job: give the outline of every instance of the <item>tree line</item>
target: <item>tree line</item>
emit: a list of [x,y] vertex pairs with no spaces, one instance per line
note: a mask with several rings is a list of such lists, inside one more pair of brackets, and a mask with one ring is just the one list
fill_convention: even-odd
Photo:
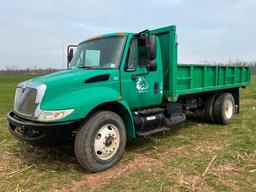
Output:
[[34,75],[32,76],[44,75],[55,72],[62,70],[63,69],[50,68],[42,69],[34,68],[20,69],[8,68],[8,67],[2,70],[0,70],[0,75]]
[[[0,70],[0,75],[35,75],[35,76],[39,75],[43,75],[59,71],[64,69],[51,68],[41,69],[40,69],[36,67],[23,69],[18,69],[15,67],[7,67],[4,69]],[[205,61],[202,63],[209,65],[217,65],[238,66],[250,66],[252,70],[252,74],[256,75],[256,61],[247,62],[245,61],[236,61],[230,60],[224,63],[218,63],[214,61]]]

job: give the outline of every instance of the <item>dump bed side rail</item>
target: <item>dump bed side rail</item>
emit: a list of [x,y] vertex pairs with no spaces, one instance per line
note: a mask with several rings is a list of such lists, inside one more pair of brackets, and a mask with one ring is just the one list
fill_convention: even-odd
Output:
[[251,79],[251,68],[246,66],[215,66],[205,65],[179,64],[177,70],[177,75],[176,82],[177,86],[176,93],[177,97],[180,95],[202,92],[233,88],[246,86],[250,83]]

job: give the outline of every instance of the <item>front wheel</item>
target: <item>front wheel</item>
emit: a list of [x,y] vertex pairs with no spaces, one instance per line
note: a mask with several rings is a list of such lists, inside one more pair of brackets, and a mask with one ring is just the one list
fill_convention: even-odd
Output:
[[82,167],[91,172],[96,172],[104,170],[111,167],[117,163],[120,159],[124,151],[126,143],[126,132],[125,127],[123,121],[120,116],[113,112],[109,111],[99,111],[94,114],[81,126],[76,135],[75,142],[75,153],[78,161]]

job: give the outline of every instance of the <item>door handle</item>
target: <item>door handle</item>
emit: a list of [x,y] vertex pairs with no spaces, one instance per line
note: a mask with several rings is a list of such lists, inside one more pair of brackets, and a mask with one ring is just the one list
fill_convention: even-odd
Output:
[[137,76],[136,74],[132,74],[131,78],[132,80],[136,80]]
[[159,90],[159,86],[158,82],[155,82],[154,85],[154,93],[157,94]]

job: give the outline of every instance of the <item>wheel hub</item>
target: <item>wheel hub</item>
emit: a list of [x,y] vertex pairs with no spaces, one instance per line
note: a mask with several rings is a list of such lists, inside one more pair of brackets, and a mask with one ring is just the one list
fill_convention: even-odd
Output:
[[106,160],[111,158],[116,152],[120,143],[120,136],[118,128],[114,125],[112,124],[108,124],[100,128],[95,137],[94,143],[94,147],[95,153],[98,158],[102,160]]
[[233,104],[231,100],[227,100],[226,102],[225,100],[224,108],[224,112],[227,119],[230,119],[232,117],[233,113]]
[[105,142],[105,146],[108,147],[111,145],[112,145],[113,141],[113,136],[112,138],[111,136],[107,138]]

